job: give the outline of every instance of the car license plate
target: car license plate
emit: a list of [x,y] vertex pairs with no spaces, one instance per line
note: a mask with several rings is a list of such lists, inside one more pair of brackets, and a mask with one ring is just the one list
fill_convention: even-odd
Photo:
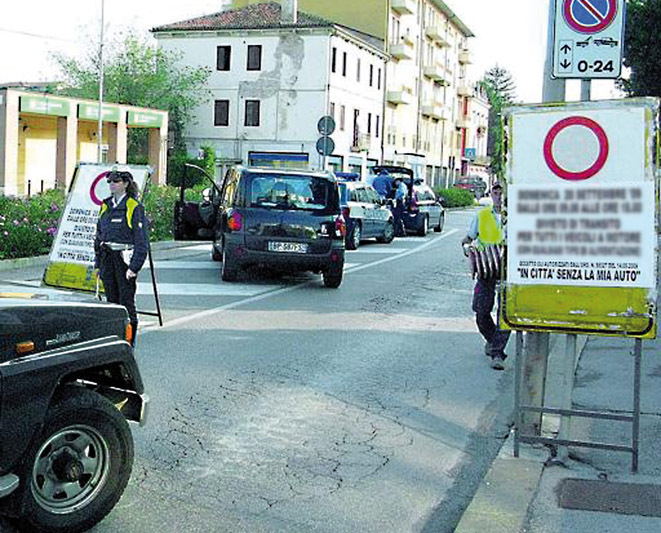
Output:
[[303,253],[307,253],[308,245],[307,243],[284,242],[270,241],[268,244],[268,251],[275,252]]

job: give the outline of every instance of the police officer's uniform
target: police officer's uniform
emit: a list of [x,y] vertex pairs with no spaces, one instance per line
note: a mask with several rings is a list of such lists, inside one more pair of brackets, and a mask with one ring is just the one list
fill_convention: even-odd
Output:
[[148,244],[147,225],[143,206],[135,199],[125,194],[116,205],[113,196],[104,199],[99,216],[95,241],[95,268],[99,268],[101,277],[108,302],[117,303],[126,307],[133,330],[133,341],[136,335],[138,322],[135,302],[136,282],[137,276],[128,281],[125,274],[129,268],[137,274],[143,265],[148,253]]

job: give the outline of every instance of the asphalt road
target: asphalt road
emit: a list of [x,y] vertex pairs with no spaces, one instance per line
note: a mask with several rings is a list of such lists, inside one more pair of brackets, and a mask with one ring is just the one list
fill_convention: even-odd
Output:
[[[459,244],[471,213],[449,212],[444,233],[398,239],[389,245],[366,243],[354,252],[347,252],[345,278],[339,290],[324,289],[320,276],[309,274],[281,276],[251,271],[236,283],[224,284],[205,244],[171,252],[154,267],[166,325],[159,327],[153,317],[144,317],[137,352],[152,408],[145,428],[134,428],[136,458],[132,478],[122,500],[94,532],[247,532],[274,531],[319,532],[452,531],[505,437],[512,407],[512,369],[500,373],[490,369],[470,311],[472,284]],[[145,310],[155,308],[148,271],[142,271],[138,308]],[[13,531],[9,525],[0,523],[1,531]],[[24,282],[35,275],[26,270]]]

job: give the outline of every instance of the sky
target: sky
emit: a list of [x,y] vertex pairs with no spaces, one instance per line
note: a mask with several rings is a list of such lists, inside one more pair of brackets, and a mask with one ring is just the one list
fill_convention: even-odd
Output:
[[[30,0],[28,11],[24,3],[5,0],[0,25],[0,83],[50,81],[57,79],[57,70],[51,54],[57,52],[72,56],[81,56],[92,47],[98,47],[102,1],[105,7],[104,25],[106,37],[127,28],[133,28],[146,33],[153,27],[219,11],[226,0],[188,0],[184,2],[167,2],[162,0],[63,0],[57,3],[50,0]],[[545,55],[548,18],[548,0],[444,0],[476,36],[469,41],[474,63],[471,67],[471,79],[478,80],[487,69],[497,64],[512,73],[517,89],[517,101],[528,103],[540,102],[542,98],[542,79]],[[602,81],[592,83],[592,98],[612,98],[617,96],[610,81]],[[568,83],[567,100],[578,99],[579,83],[572,81]]]

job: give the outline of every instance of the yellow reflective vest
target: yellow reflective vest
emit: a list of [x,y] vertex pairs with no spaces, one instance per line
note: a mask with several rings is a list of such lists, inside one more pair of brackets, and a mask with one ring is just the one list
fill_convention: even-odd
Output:
[[489,206],[481,209],[477,214],[478,220],[478,233],[477,240],[479,249],[483,249],[485,246],[499,244],[503,243],[504,237],[504,233],[501,225],[497,220],[493,211],[493,208]]

